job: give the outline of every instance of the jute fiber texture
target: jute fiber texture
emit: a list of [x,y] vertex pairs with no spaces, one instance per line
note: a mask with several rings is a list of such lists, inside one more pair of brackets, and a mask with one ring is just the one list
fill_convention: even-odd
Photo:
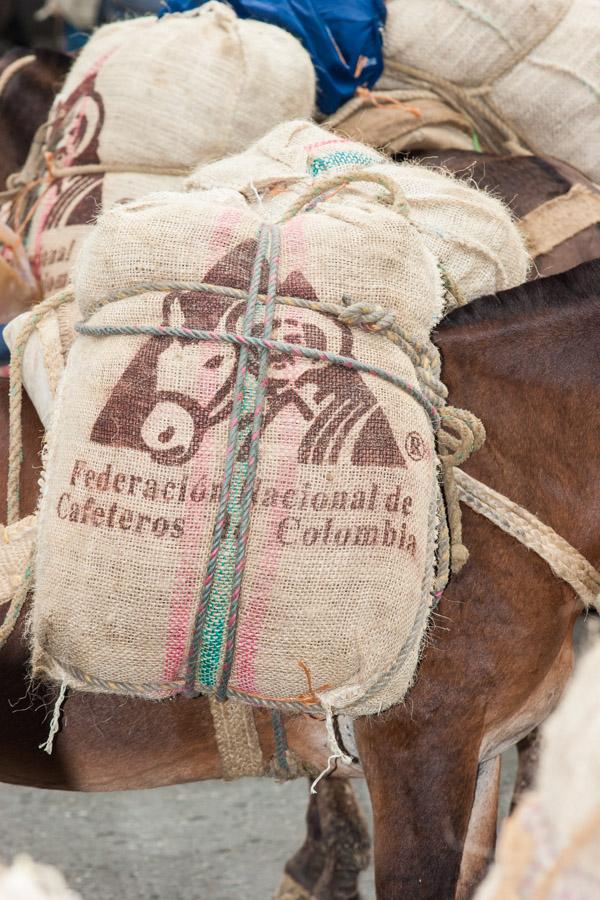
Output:
[[[445,173],[419,165],[396,164],[367,145],[347,140],[309,122],[297,121],[281,124],[243,153],[197,168],[186,184],[187,190],[211,188],[220,185],[239,191],[250,200],[258,195],[266,215],[276,218],[287,202],[282,186],[300,193],[317,174],[322,172],[351,173],[358,167],[368,166],[372,171],[393,179],[408,200],[410,220],[420,231],[424,243],[437,259],[443,270],[460,289],[463,302],[521,284],[526,280],[529,258],[523,238],[509,211],[499,200]],[[352,185],[345,203],[360,203],[364,197],[370,198],[378,188],[372,184],[356,182]]]
[[[49,311],[36,325],[25,346],[22,363],[22,380],[23,386],[33,404],[44,427],[49,427],[58,384],[63,371],[66,357],[75,336],[75,325],[80,317],[77,305],[74,300]],[[22,328],[29,321],[30,313],[22,313],[5,326],[4,334],[9,350],[13,351]]]
[[389,154],[412,151],[461,149],[473,151],[473,125],[464,114],[460,113],[434,93],[424,89],[412,89],[365,92],[347,102],[324,123],[326,127],[337,132],[343,137],[368,144]]
[[[33,619],[34,673],[83,689],[160,697],[201,691],[289,709],[343,708],[352,715],[375,712],[402,698],[412,680],[431,604],[439,497],[433,436],[439,414],[420,390],[414,366],[425,348],[406,350],[386,336],[395,327],[426,336],[442,313],[443,285],[435,258],[410,220],[406,200],[395,182],[377,174],[378,190],[353,202],[345,183],[327,173],[313,180],[303,198],[291,191],[278,224],[266,223],[263,210],[232,190],[154,194],[104,213],[84,246],[74,280],[83,321],[68,358],[49,439],[45,487],[41,502]],[[351,180],[374,177],[368,168],[354,172]],[[362,320],[355,304],[376,312]]]
[[575,673],[557,709],[543,728],[540,762],[534,788],[521,802],[512,816],[503,824],[496,861],[476,896],[477,900],[559,900],[566,897],[575,900],[590,900],[600,895],[600,698],[597,688],[600,677],[600,644],[596,633],[594,645],[577,665]]
[[40,172],[41,181],[34,195],[36,206],[28,234],[28,251],[45,296],[65,287],[83,237],[102,210],[124,200],[133,199],[153,191],[177,189],[183,176],[195,165],[240,150],[281,121],[300,115],[312,114],[316,83],[310,57],[295,38],[277,27],[251,20],[241,20],[223,3],[211,2],[186,14],[138,18],[98,28],[77,59],[52,107],[44,147],[46,172]]
[[410,85],[430,86],[454,100],[458,107],[471,108],[476,119],[480,102],[511,127],[526,148],[538,154],[551,154],[572,164],[593,180],[600,181],[600,162],[597,150],[600,140],[600,6],[597,0],[449,0],[393,0],[389,3],[384,45],[386,64],[380,86],[388,88],[405,88]]

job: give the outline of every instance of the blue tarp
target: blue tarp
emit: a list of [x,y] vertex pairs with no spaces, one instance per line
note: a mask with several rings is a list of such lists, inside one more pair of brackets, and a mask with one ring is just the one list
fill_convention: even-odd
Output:
[[[372,87],[379,77],[383,68],[382,30],[386,19],[385,0],[228,0],[239,17],[256,19],[284,28],[300,40],[311,56],[317,75],[318,82],[317,103],[323,113],[330,114],[353,96],[359,86]],[[201,5],[204,0],[167,0],[161,14],[188,10]]]

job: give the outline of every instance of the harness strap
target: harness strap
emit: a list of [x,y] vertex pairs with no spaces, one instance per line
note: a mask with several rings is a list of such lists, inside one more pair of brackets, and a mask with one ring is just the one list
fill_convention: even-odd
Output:
[[600,221],[600,193],[580,184],[575,184],[567,193],[549,200],[527,214],[519,221],[519,226],[525,237],[529,249],[533,257],[545,254],[590,226]]
[[246,776],[254,777],[265,775],[265,768],[252,708],[246,704],[230,700],[220,703],[212,695],[209,699],[216,739],[222,766],[223,780],[231,780]]

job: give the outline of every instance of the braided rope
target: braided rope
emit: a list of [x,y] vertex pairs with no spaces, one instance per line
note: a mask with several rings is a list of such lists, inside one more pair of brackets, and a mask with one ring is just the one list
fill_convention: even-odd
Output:
[[73,298],[72,290],[68,288],[44,300],[32,309],[29,317],[18,334],[11,355],[10,378],[9,415],[10,420],[9,435],[7,492],[7,525],[18,521],[20,504],[20,472],[22,461],[22,425],[21,421],[22,399],[22,362],[26,343],[40,321],[47,315]]
[[449,406],[440,408],[440,417],[442,424],[438,433],[438,454],[442,467],[444,487],[444,495],[450,539],[452,573],[457,574],[469,559],[469,552],[462,539],[462,517],[455,474],[456,468],[461,465],[482,446],[485,440],[485,428],[479,419],[469,411]]
[[[252,272],[244,321],[244,336],[239,336],[241,349],[238,362],[238,368],[233,395],[233,404],[230,416],[228,439],[225,456],[224,474],[213,534],[213,538],[199,605],[196,613],[189,652],[186,679],[186,693],[192,697],[195,693],[196,675],[205,620],[224,531],[233,475],[241,414],[243,409],[244,387],[248,369],[248,341],[254,321],[263,261],[267,252],[269,232],[266,226],[261,226],[257,249]],[[174,329],[186,332],[188,329]]]
[[126,336],[147,335],[157,337],[177,337],[189,340],[199,340],[229,343],[243,348],[250,347],[283,353],[312,360],[324,362],[376,376],[398,387],[418,403],[428,415],[434,431],[438,430],[440,418],[438,410],[419,389],[404,379],[378,367],[355,359],[308,347],[276,340],[260,338],[245,334],[209,331],[182,327],[133,325],[129,326],[93,326],[78,324],[75,329],[81,334],[100,337],[109,336]]
[[455,474],[460,500],[476,512],[482,515],[545,560],[555,574],[573,588],[581,601],[586,607],[593,606],[600,611],[600,573],[573,547],[550,527],[542,522],[530,512],[461,470],[457,470]]
[[409,215],[410,209],[407,197],[394,179],[384,173],[368,170],[323,175],[314,179],[310,185],[285,212],[281,219],[282,224],[303,211],[308,213],[320,199],[327,200],[328,196],[327,192],[335,188],[344,187],[354,182],[372,182],[385,188],[391,196],[392,200],[391,207],[393,211],[405,216]]
[[[395,314],[379,306],[355,302],[346,295],[342,296],[340,304],[285,295],[276,295],[275,302],[284,305],[292,306],[334,316],[345,322],[368,332],[378,334],[400,347],[415,367],[419,382],[424,394],[434,406],[442,405],[447,396],[447,390],[440,377],[441,368],[439,353],[431,342],[423,342],[411,336],[396,323]],[[248,297],[248,291],[204,282],[139,282],[106,296],[97,306],[103,305],[143,293],[180,291],[197,292],[207,292],[245,301]],[[266,300],[266,295],[258,292],[257,299],[262,302]]]
[[[234,575],[232,586],[225,650],[221,678],[217,694],[218,699],[225,699],[232,668],[242,582],[246,563],[251,508],[257,467],[259,442],[265,410],[268,381],[269,350],[265,348],[259,354],[258,384],[256,393],[253,420],[251,430],[247,473],[241,500],[241,504]],[[272,331],[274,315],[280,247],[280,234],[278,226],[273,226],[270,230],[271,245],[270,250],[267,301],[265,306],[263,335],[267,339]]]

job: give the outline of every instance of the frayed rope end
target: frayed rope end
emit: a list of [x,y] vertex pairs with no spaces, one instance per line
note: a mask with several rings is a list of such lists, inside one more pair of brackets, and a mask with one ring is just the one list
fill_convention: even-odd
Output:
[[61,709],[66,695],[67,685],[63,679],[61,686],[54,708],[54,709],[47,740],[38,747],[49,755],[52,754],[55,735],[58,733],[59,727]]

